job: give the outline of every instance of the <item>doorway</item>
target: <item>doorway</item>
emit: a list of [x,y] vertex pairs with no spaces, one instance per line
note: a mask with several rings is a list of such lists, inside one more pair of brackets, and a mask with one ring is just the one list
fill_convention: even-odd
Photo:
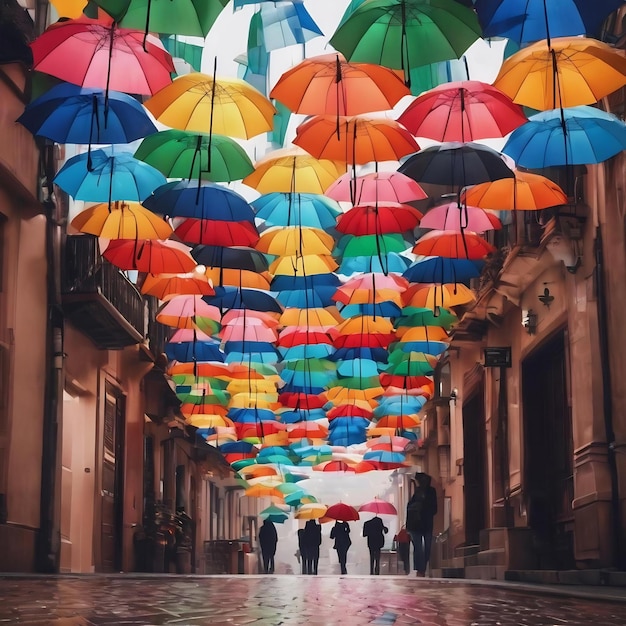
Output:
[[565,569],[575,567],[573,544],[573,447],[571,417],[567,399],[567,373],[565,333],[561,331],[526,358],[522,366],[522,388],[524,431],[524,487],[529,526],[533,532],[533,538],[539,569]]

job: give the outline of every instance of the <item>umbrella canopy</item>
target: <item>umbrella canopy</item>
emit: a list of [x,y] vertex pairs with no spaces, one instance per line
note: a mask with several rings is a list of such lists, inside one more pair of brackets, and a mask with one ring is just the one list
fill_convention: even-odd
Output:
[[201,317],[212,320],[217,323],[221,320],[219,308],[208,305],[203,301],[201,296],[187,295],[179,295],[172,298],[165,303],[159,310],[156,316],[156,320],[162,324],[179,328],[194,328],[193,321],[195,317]]
[[109,91],[107,95],[103,89],[93,88],[84,88],[71,83],[61,83],[29,103],[17,121],[23,125],[34,135],[48,138],[58,143],[89,144],[102,144],[129,143],[158,131],[143,106],[133,97],[125,93]]
[[157,188],[150,196],[143,201],[143,205],[152,211],[170,217],[187,217],[191,218],[254,222],[254,213],[245,198],[227,187],[213,183],[188,180],[170,182]]
[[405,110],[398,119],[413,135],[432,139],[442,142],[456,141],[460,142],[475,141],[487,138],[503,137],[516,128],[527,121],[520,105],[514,103],[511,98],[494,87],[484,82],[467,80],[447,83],[438,86],[418,96]]
[[256,218],[263,221],[265,226],[297,226],[327,229],[335,226],[337,216],[341,214],[341,209],[337,202],[321,194],[305,193],[289,193],[274,192],[260,196],[251,203],[256,212]]
[[438,256],[456,259],[467,259],[476,260],[484,258],[488,254],[495,252],[496,248],[477,234],[470,231],[461,232],[433,230],[420,237],[413,248],[413,253],[424,256]]
[[200,132],[206,132],[247,139],[272,129],[275,108],[264,95],[242,79],[230,78],[214,78],[208,75],[196,72],[178,77],[170,84],[145,102],[145,106],[159,122],[176,129]]
[[170,0],[91,0],[112,16],[118,24],[126,28],[137,29],[144,29],[150,32],[205,37],[229,0],[217,0],[209,2],[202,0],[178,0],[174,3]]
[[169,178],[181,178],[209,180],[215,182],[229,182],[242,179],[254,170],[252,163],[245,150],[232,138],[222,135],[190,132],[176,129],[169,129],[151,135],[143,139],[134,156],[152,166]]
[[399,233],[407,231],[413,231],[420,222],[422,215],[418,210],[409,205],[401,204],[386,203],[381,206],[355,206],[339,216],[336,227],[339,232],[356,236],[372,234],[380,234]]
[[353,506],[340,502],[328,507],[325,513],[325,517],[341,521],[356,521],[360,519],[359,513]]
[[[475,298],[474,294],[469,288],[462,284],[441,284],[434,283],[430,284],[417,284],[405,292],[405,301],[407,306],[412,306],[424,308],[429,308],[434,311],[439,307],[443,308],[447,308],[472,302]],[[430,353],[427,346],[420,350],[420,347],[416,346],[415,351],[421,351]],[[406,351],[414,351],[410,346],[406,346]],[[434,340],[429,340],[432,343],[439,343]]]
[[262,233],[256,247],[261,252],[278,256],[290,255],[331,254],[334,246],[334,238],[323,230],[309,227],[283,227],[269,230]]
[[397,511],[396,507],[392,504],[386,501],[377,498],[372,501],[360,505],[358,509],[359,513],[364,512],[371,512],[377,515],[397,515]]
[[121,200],[130,201],[141,201],[148,197],[156,188],[168,182],[162,173],[151,166],[135,158],[129,152],[112,153],[100,149],[87,153],[83,153],[68,159],[55,176],[54,182],[76,200],[84,200],[90,202],[108,202]]
[[159,275],[148,274],[145,279],[141,287],[141,293],[148,295],[152,295],[162,300],[164,300],[171,296],[184,294],[210,296],[214,294],[214,290],[206,278],[199,274],[195,272],[187,274],[157,274]]
[[319,160],[302,150],[294,151],[290,150],[285,153],[272,153],[255,164],[255,171],[243,179],[243,183],[257,190],[262,194],[267,194],[272,192],[293,193],[297,192],[302,193],[322,194],[345,170],[345,163],[324,159]]
[[380,65],[360,63],[349,63],[340,52],[312,57],[306,59],[283,74],[270,92],[270,97],[278,100],[294,112],[312,115],[329,115],[352,116],[375,111],[383,111],[393,108],[401,98],[411,93],[396,72]]
[[117,202],[110,206],[104,202],[83,210],[72,220],[71,226],[80,232],[86,233],[109,239],[119,239],[134,240],[143,239],[166,239],[173,233],[170,225],[160,217],[136,203]]
[[501,154],[491,148],[481,144],[475,143],[448,142],[423,149],[407,158],[397,170],[419,182],[457,187],[458,188],[501,178],[513,177],[513,171],[508,167]]
[[187,243],[220,246],[253,246],[257,243],[259,236],[254,225],[246,221],[232,221],[186,218],[177,227],[174,232],[183,241]]
[[297,127],[296,136],[293,142],[317,158],[356,164],[363,164],[371,162],[395,161],[420,149],[410,133],[396,121],[385,118],[352,117],[339,120],[331,116],[316,116]]
[[223,268],[243,270],[262,273],[267,272],[268,268],[268,262],[265,255],[251,247],[239,246],[226,247],[221,245],[198,245],[192,249],[191,254],[198,264],[204,265],[208,268]]
[[323,518],[328,508],[326,505],[319,503],[313,502],[303,504],[298,507],[294,515],[296,519],[318,519]]
[[483,209],[471,206],[463,205],[453,202],[431,208],[423,217],[420,222],[420,227],[425,228],[443,230],[451,230],[459,232],[462,230],[467,230],[480,233],[487,231],[501,228],[501,222],[495,215],[487,212]]
[[331,45],[353,62],[377,63],[391,68],[404,70],[408,80],[409,68],[460,57],[481,35],[481,29],[475,14],[472,10],[452,0],[375,0],[359,5],[338,28],[330,40]]
[[528,122],[514,131],[508,139],[502,151],[513,159],[518,166],[535,169],[558,166],[601,163],[626,149],[626,124],[616,116],[594,107],[586,106],[578,106],[570,108],[547,111],[531,116]]
[[590,34],[595,35],[605,18],[611,13],[623,5],[623,0],[601,0],[591,3],[585,0],[566,0],[557,5],[546,0],[528,0],[521,5],[515,0],[475,0],[475,9],[485,37],[502,37],[510,39],[520,44],[525,44],[548,38]]
[[126,270],[135,270],[145,273],[184,273],[191,272],[196,266],[195,260],[191,257],[189,247],[174,241],[164,241],[145,239],[117,239],[110,242],[103,254],[107,260],[121,269]]
[[89,88],[100,88],[113,91],[148,95],[156,93],[171,82],[171,75],[175,70],[171,56],[157,37],[140,31],[121,28],[112,20],[96,20],[83,17],[52,23],[32,44],[34,69],[57,77],[65,81]]
[[427,195],[418,183],[411,178],[397,171],[395,172],[376,172],[354,177],[351,173],[342,174],[326,191],[326,195],[334,200],[349,202],[354,205],[369,205],[381,203],[393,202],[402,204],[424,199]]
[[480,184],[467,189],[462,196],[462,201],[468,204],[492,210],[538,210],[566,204],[567,197],[564,191],[554,182],[544,176],[532,173],[515,170],[513,178],[507,178]]
[[472,278],[480,276],[482,264],[480,261],[465,259],[467,258],[451,258],[440,256],[422,258],[413,264],[403,273],[403,277],[413,283],[466,283]]
[[591,38],[571,37],[550,39],[550,44],[546,46],[546,41],[540,41],[522,49],[505,60],[493,85],[511,97],[514,102],[539,110],[545,110],[594,104],[602,98],[626,85],[626,58],[609,45]]

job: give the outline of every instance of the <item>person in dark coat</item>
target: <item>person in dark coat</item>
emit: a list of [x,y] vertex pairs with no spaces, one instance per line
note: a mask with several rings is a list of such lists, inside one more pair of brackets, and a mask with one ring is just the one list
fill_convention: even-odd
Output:
[[336,522],[330,533],[330,538],[334,540],[334,548],[337,552],[339,562],[341,570],[341,574],[347,574],[346,561],[347,563],[347,554],[352,542],[350,538],[350,528],[348,523],[343,521],[336,521]]
[[305,548],[305,573],[310,574],[317,575],[321,541],[322,541],[321,526],[314,520],[308,520],[305,525],[303,536],[303,541]]
[[380,554],[385,542],[384,534],[388,533],[388,529],[384,524],[380,517],[376,516],[365,522],[363,526],[363,536],[367,538],[367,542],[370,554],[370,575],[380,575]]
[[298,551],[299,559],[298,559],[301,564],[301,574],[308,574],[308,564],[306,548],[304,532],[303,527],[297,531],[298,541]]
[[437,512],[437,497],[436,490],[431,485],[431,478],[427,473],[417,472],[414,481],[416,486],[413,494],[407,505],[406,528],[410,535],[414,550],[413,557],[413,567],[418,577],[424,577],[430,558],[433,534],[433,519]]
[[264,573],[269,574],[274,573],[274,560],[278,538],[276,529],[274,523],[269,520],[265,520],[259,530],[258,537],[262,555],[264,571]]

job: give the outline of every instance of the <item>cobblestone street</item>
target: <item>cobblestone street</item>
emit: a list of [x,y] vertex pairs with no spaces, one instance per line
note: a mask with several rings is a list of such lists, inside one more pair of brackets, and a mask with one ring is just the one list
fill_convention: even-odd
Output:
[[[95,575],[80,577],[31,577],[5,576],[0,579],[0,624],[54,625],[58,626],[191,624],[276,626],[280,625],[341,626],[412,624],[428,626],[624,626],[626,622],[626,605],[608,597],[593,599],[585,594],[595,592],[589,588],[563,590],[553,593],[539,586],[536,592],[527,586],[476,584],[460,581],[395,577],[346,576],[215,576],[199,577]],[[608,590],[614,597],[625,596],[623,590]],[[607,593],[607,589],[599,589],[598,595]]]

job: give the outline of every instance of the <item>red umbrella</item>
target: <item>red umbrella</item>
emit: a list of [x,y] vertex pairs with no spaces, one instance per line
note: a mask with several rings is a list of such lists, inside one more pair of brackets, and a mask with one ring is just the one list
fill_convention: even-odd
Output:
[[84,87],[90,87],[136,94],[152,95],[172,82],[171,73],[175,71],[171,56],[165,49],[158,38],[138,30],[132,30],[118,27],[112,20],[96,20],[84,17],[53,23],[32,44],[34,69]]
[[397,510],[394,505],[386,501],[375,498],[374,500],[366,503],[360,506],[358,510],[360,512],[371,512],[377,515],[397,515]]
[[241,246],[252,247],[259,241],[259,235],[254,225],[246,221],[236,222],[229,221],[186,218],[175,230],[175,234],[182,240],[189,243],[220,246],[224,247],[233,246]]
[[354,466],[349,465],[345,461],[331,460],[314,466],[311,468],[315,471],[330,472],[355,472]]
[[520,105],[514,103],[511,98],[493,86],[479,81],[468,80],[442,84],[418,96],[399,117],[398,121],[402,124],[415,136],[428,138],[443,142],[457,141],[461,142],[476,141],[481,139],[503,137],[519,126],[528,121]]
[[329,410],[326,415],[329,420],[341,417],[363,417],[370,420],[373,416],[373,411],[374,410],[352,404],[347,405],[338,405]]
[[189,247],[175,241],[143,239],[117,239],[111,240],[103,254],[108,261],[123,270],[138,270],[139,272],[156,274],[165,273],[185,273],[193,271],[197,264],[191,255]]
[[426,256],[440,256],[450,258],[459,258],[475,260],[483,259],[488,254],[495,252],[496,248],[490,244],[476,233],[467,231],[463,232],[433,230],[421,237],[416,243],[412,251],[416,254]]
[[344,503],[340,502],[329,507],[324,516],[327,518],[342,521],[356,521],[360,519],[359,512],[353,507]]
[[375,234],[401,233],[407,231],[412,231],[420,222],[422,215],[418,210],[409,205],[386,203],[381,206],[369,206],[365,205],[353,207],[338,217],[336,227],[339,232],[356,236]]

